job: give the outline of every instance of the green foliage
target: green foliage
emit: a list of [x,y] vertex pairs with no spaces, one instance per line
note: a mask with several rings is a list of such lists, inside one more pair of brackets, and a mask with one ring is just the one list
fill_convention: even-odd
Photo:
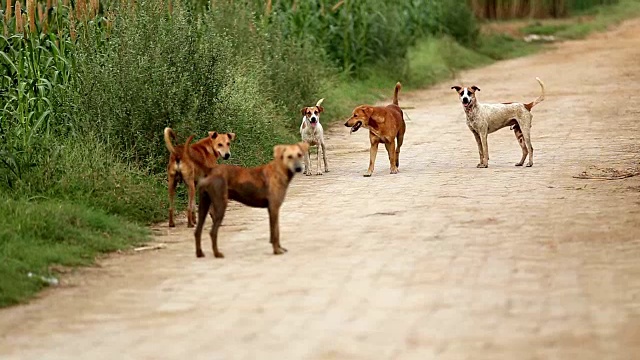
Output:
[[97,254],[122,249],[141,242],[148,236],[148,230],[123,220],[93,209],[63,201],[36,201],[16,200],[3,197],[0,201],[0,306],[14,304],[25,299],[47,285],[41,277],[51,277],[50,264],[70,266],[91,264]]

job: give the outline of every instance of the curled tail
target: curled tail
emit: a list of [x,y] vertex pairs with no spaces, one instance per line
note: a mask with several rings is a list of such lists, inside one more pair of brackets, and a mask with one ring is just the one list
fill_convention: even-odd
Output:
[[398,99],[398,95],[399,91],[402,87],[401,83],[399,82],[398,81],[395,87],[393,99],[393,104],[399,106]]
[[171,139],[171,138],[175,139],[175,134],[171,128],[167,127],[164,130],[164,138],[166,146],[168,150],[171,154],[175,154],[176,153],[175,149],[172,144]]
[[536,79],[540,85],[541,89],[541,95],[531,103],[525,104],[525,108],[530,111],[536,105],[545,100],[545,89],[543,81],[540,78],[536,77]]

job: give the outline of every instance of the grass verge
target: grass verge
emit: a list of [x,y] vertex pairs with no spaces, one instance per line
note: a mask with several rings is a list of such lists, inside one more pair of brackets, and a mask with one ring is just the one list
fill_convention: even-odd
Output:
[[150,232],[145,228],[104,212],[85,206],[57,200],[46,200],[37,202],[11,198],[0,201],[0,306],[12,305],[30,298],[38,291],[49,284],[46,278],[55,277],[51,265],[74,266],[92,264],[98,254],[127,248],[145,241]]
[[572,18],[560,20],[541,20],[530,23],[520,28],[520,32],[524,34],[553,35],[561,39],[581,39],[594,32],[607,30],[609,26],[617,24],[628,19],[640,16],[640,1],[636,0],[620,0],[617,4],[597,6],[585,11],[574,14]]

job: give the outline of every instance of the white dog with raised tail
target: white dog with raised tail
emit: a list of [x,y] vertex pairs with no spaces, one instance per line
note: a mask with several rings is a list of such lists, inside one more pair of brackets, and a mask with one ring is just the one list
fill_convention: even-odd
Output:
[[[317,150],[317,162],[316,175],[322,175],[320,158],[321,151],[324,164],[324,172],[329,172],[326,155],[326,151],[323,133],[323,128],[320,122],[320,114],[325,110],[321,105],[324,99],[320,99],[314,107],[304,107],[301,111],[303,116],[302,123],[300,127],[300,132],[302,141],[308,143],[309,147],[316,146]],[[310,167],[310,149],[304,155],[305,168],[304,173],[308,176],[312,175]]]

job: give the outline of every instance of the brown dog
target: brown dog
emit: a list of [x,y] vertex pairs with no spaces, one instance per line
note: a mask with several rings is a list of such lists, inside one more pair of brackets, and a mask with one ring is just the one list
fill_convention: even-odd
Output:
[[399,158],[400,149],[402,145],[406,127],[403,117],[403,113],[398,104],[398,93],[402,85],[398,82],[395,87],[394,95],[392,104],[385,106],[374,106],[362,105],[355,108],[351,116],[344,125],[351,128],[352,133],[357,131],[362,127],[369,129],[369,136],[371,145],[370,150],[370,161],[368,170],[363,176],[368,177],[373,174],[379,142],[384,143],[389,156],[390,164],[390,174],[398,174]]
[[174,228],[174,206],[175,190],[180,180],[184,181],[188,188],[188,206],[187,213],[188,227],[193,227],[195,222],[195,187],[196,181],[207,173],[208,169],[214,167],[217,163],[218,158],[228,159],[231,155],[230,150],[230,144],[236,137],[235,133],[221,134],[216,132],[210,131],[209,136],[200,140],[193,145],[189,145],[194,136],[192,134],[184,145],[178,145],[174,147],[171,142],[171,138],[175,138],[175,134],[172,129],[167,127],[164,131],[164,138],[166,146],[170,153],[169,163],[167,168],[168,176],[169,200],[170,204],[169,215],[169,226]]
[[212,169],[206,177],[200,180],[199,187],[200,201],[198,211],[198,220],[195,235],[196,257],[205,257],[201,247],[201,238],[202,230],[207,213],[210,212],[213,222],[210,234],[214,256],[219,259],[225,257],[218,249],[217,242],[218,230],[223,220],[229,200],[235,200],[248,206],[268,209],[270,221],[270,240],[275,255],[282,254],[288,250],[280,246],[279,231],[279,210],[284,200],[288,186],[296,172],[302,172],[303,154],[308,152],[309,144],[302,142],[291,145],[278,145],[274,147],[274,159],[266,165],[252,168],[221,164]]

